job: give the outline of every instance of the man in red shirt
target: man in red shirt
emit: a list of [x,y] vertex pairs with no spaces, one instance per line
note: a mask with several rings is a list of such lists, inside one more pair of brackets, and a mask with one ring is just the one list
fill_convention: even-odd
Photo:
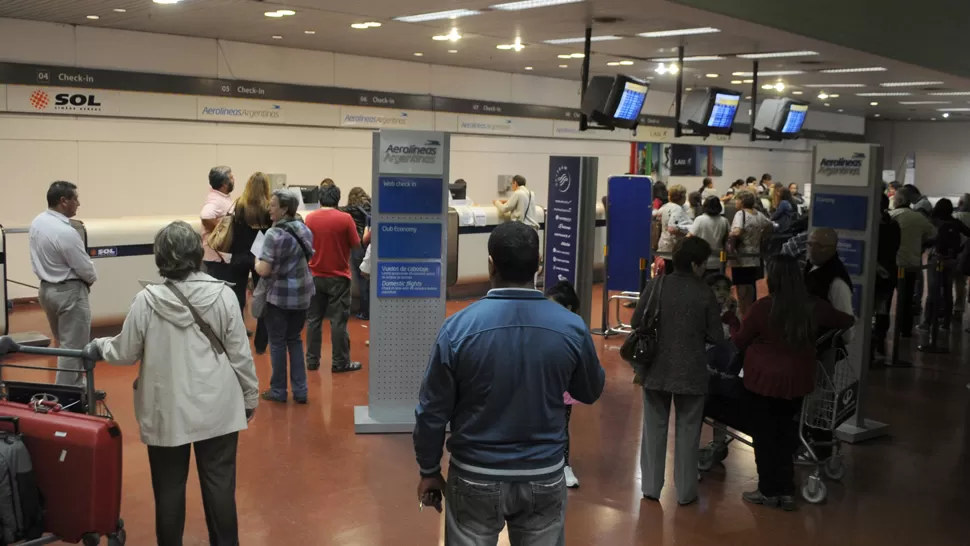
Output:
[[337,210],[341,194],[339,187],[335,185],[326,185],[320,187],[320,201],[321,209],[308,214],[304,222],[313,235],[314,254],[309,264],[316,288],[307,315],[307,348],[306,361],[308,370],[317,370],[320,366],[323,320],[328,319],[331,325],[332,362],[330,371],[337,373],[360,370],[362,364],[350,361],[350,342],[347,327],[351,303],[351,280],[350,257],[352,250],[360,247],[360,240],[353,218],[347,213]]

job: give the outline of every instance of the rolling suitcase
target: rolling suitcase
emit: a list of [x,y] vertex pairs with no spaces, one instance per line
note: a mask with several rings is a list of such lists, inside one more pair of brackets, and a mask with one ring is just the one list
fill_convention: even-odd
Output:
[[0,416],[18,417],[20,431],[31,457],[38,485],[45,500],[45,531],[52,535],[27,544],[47,544],[55,540],[88,545],[100,544],[100,537],[107,536],[109,546],[123,546],[127,537],[120,517],[122,464],[122,437],[120,428],[114,421],[99,414],[94,388],[94,353],[89,348],[83,351],[20,346],[0,336],[0,358],[9,353],[17,352],[41,355],[83,358],[87,380],[87,415],[62,410],[55,397],[38,395],[31,404],[0,400]]

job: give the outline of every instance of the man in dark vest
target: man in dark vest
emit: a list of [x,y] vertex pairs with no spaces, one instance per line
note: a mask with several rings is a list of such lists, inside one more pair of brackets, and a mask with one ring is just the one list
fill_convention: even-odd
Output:
[[[804,274],[806,286],[809,293],[828,302],[836,309],[847,314],[854,315],[852,299],[852,280],[837,253],[838,245],[838,235],[833,228],[819,227],[813,229],[809,234],[807,244],[807,262]],[[833,437],[832,432],[815,429],[807,429],[810,436],[818,446],[815,450],[819,458],[823,460],[831,456]],[[851,330],[845,334],[844,342],[847,346],[851,338]]]

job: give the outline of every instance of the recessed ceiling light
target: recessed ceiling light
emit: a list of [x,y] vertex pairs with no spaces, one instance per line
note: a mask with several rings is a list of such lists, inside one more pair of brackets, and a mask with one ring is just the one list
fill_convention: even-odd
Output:
[[970,95],[970,91],[956,91],[954,92],[931,92],[926,94],[932,96],[965,96]]
[[634,61],[628,60],[624,60],[619,62],[619,64],[623,66],[631,66],[635,64]]
[[870,106],[877,106],[880,104],[876,101],[872,101],[871,103],[870,101]]
[[806,84],[802,87],[811,88],[862,88],[867,86],[864,84],[856,84],[843,83],[839,84]]
[[[585,43],[585,37],[580,37],[576,38],[565,38],[561,39],[545,40],[544,43],[552,45],[560,45],[578,43]],[[593,42],[603,41],[620,40],[623,38],[619,36],[608,35],[606,36],[597,36],[591,37],[590,41]]]
[[792,94],[795,95],[801,95],[804,93],[801,91],[799,91],[795,90],[797,91],[792,91]]
[[675,30],[653,31],[649,32],[639,33],[638,36],[648,38],[656,38],[678,36],[704,34],[721,32],[720,30],[712,27],[702,27],[698,28],[680,29]]
[[85,17],[90,20],[98,20],[100,17],[96,15],[89,15]]
[[153,0],[154,3],[161,4],[176,4],[182,1],[183,0]]
[[127,10],[122,8],[116,8],[112,10],[117,13],[126,13]]
[[829,107],[830,107],[830,103],[824,103],[824,106]]
[[421,57],[425,55],[421,52],[415,52],[413,55],[417,57]]
[[292,10],[288,9],[279,9],[281,10],[277,10],[277,12],[284,16],[291,16],[296,14],[296,12]]
[[812,56],[819,55],[819,52],[809,51],[789,51],[785,52],[777,52],[759,53],[743,54],[737,55],[738,58],[751,59],[758,59],[779,58],[803,56]]
[[393,19],[401,22],[414,23],[446,19],[455,19],[463,17],[478,15],[481,11],[465,9],[451,10],[408,16],[397,17]]
[[579,59],[581,59],[585,57],[585,54],[583,53],[572,53],[574,54],[570,54],[570,58]]
[[693,90],[694,89],[690,87],[686,87],[684,91],[689,92]]
[[779,81],[774,85],[774,89],[779,92],[783,92],[786,87],[784,83],[784,82]]
[[947,118],[950,116],[950,113],[946,112],[948,113],[944,113],[943,112],[942,117]]
[[[757,75],[766,77],[779,76],[787,76],[804,74],[804,71],[798,70],[780,70],[778,71],[759,71]],[[734,72],[731,76],[746,77],[754,76],[754,72]]]
[[561,59],[567,59],[571,58],[571,55],[569,54],[560,54],[556,56]]
[[883,71],[887,71],[887,69],[883,67],[860,67],[858,68],[848,68],[830,69],[826,69],[820,70],[820,73],[832,74],[845,73],[879,72]]
[[909,96],[912,94],[908,92],[867,92],[865,93],[856,93],[856,96],[865,97],[888,97]]
[[843,112],[844,110],[845,109],[840,109],[842,108],[838,109],[838,112]]
[[731,83],[733,85],[739,85],[743,83],[742,80],[732,80]]
[[752,98],[749,94],[749,96],[745,96],[746,101],[747,100],[750,100]]
[[899,101],[899,105],[931,105],[950,104],[952,101],[942,101],[926,100],[924,101]]
[[433,40],[438,41],[450,41],[455,42],[461,39],[462,37],[456,28],[452,28],[448,35],[439,35],[433,36]]
[[568,68],[569,65],[565,64],[560,64],[559,67],[562,68]]
[[458,50],[452,49],[447,51],[449,52],[447,53],[453,54],[458,53]]
[[773,85],[771,84],[764,84],[760,87],[764,90],[768,90],[773,89]]
[[272,18],[282,18],[283,16],[282,14],[277,11],[274,11],[270,12],[264,12],[264,16]]
[[829,95],[827,94],[823,91],[818,94],[818,99],[823,100],[825,100],[829,98]]
[[897,87],[918,86],[941,85],[945,82],[939,81],[915,81],[913,82],[887,82],[879,84],[882,87]]
[[275,35],[271,37],[276,40],[280,40],[283,39],[283,36],[279,35]]
[[708,78],[718,78],[719,76],[719,74],[713,73],[709,73],[705,75]]
[[304,33],[308,35],[313,35],[317,32],[314,30],[305,30]]
[[367,22],[363,23],[355,23],[351,25],[352,28],[357,29],[363,29],[376,28],[381,26],[381,23],[375,22]]
[[678,66],[672,62],[668,68],[664,63],[659,63],[657,68],[655,70],[657,73],[662,75],[667,73],[672,74],[676,74],[679,70]]
[[935,117],[930,118],[931,121],[935,121],[938,119]]
[[970,108],[960,107],[949,107],[947,108],[938,108],[937,111],[944,112],[970,112]]
[[829,96],[832,98],[837,98],[841,95],[837,94],[830,94]]
[[745,79],[744,78],[743,83],[748,84],[750,84],[754,82],[754,80],[752,79]]
[[496,46],[497,49],[504,50],[514,50],[517,52],[519,52],[526,47],[521,41],[521,37],[517,37],[514,43],[510,44],[501,44]]
[[553,6],[558,5],[580,2],[584,0],[524,0],[500,4],[490,6],[492,9],[508,11],[514,11]]
[[[706,56],[696,56],[684,57],[683,62],[693,62],[710,61],[723,60],[724,56],[708,55]],[[676,57],[670,57],[666,58],[662,58],[650,59],[651,61],[658,62],[677,62],[680,60]]]
[[881,114],[878,113],[874,114],[874,117],[878,117],[877,118],[881,116],[879,115]]
[[533,69],[533,67],[531,66],[526,66],[524,69],[528,71],[534,70]]
[[620,66],[620,62],[616,61],[610,61],[612,62],[607,62],[607,66]]

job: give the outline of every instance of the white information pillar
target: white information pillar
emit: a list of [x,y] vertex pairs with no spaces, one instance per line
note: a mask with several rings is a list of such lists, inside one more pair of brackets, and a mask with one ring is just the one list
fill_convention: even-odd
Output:
[[888,425],[865,417],[865,405],[866,381],[870,358],[878,241],[881,208],[883,151],[881,147],[868,144],[844,143],[824,143],[816,145],[813,156],[811,227],[829,227],[835,229],[839,236],[838,253],[852,279],[853,305],[857,319],[847,361],[839,365],[848,365],[853,381],[847,385],[835,385],[840,392],[836,400],[836,409],[856,404],[856,413],[837,430],[837,436],[844,441],[853,443],[888,434]]
[[415,422],[414,413],[421,381],[446,311],[446,288],[449,149],[449,134],[438,132],[383,130],[374,133],[373,152],[371,287],[369,380],[368,405],[355,407],[355,432],[360,433],[411,433]]

